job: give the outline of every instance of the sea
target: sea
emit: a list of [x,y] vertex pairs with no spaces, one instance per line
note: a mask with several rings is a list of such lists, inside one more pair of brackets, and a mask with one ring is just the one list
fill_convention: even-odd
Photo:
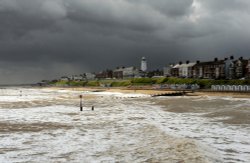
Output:
[[[201,163],[205,162],[220,163],[250,163],[250,98],[235,98],[228,96],[192,96],[170,97],[151,97],[150,95],[130,93],[120,93],[104,91],[81,91],[74,89],[51,89],[27,87],[0,87],[0,163],[49,162],[67,162],[106,163],[127,162],[132,163],[149,162],[178,163]],[[82,105],[82,111],[79,109]]]

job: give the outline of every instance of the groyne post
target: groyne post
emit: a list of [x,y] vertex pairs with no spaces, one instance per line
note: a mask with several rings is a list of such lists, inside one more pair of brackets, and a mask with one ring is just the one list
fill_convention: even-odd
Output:
[[83,111],[82,100],[82,95],[78,96],[80,97],[80,111]]

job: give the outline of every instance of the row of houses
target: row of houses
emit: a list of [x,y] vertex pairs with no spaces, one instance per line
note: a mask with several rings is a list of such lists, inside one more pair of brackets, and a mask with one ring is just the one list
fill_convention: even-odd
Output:
[[144,72],[140,70],[135,67],[117,67],[116,69],[112,70],[107,69],[96,73],[85,73],[80,75],[66,76],[61,77],[60,81],[84,81],[98,79],[119,79],[134,78],[141,77],[145,75],[145,72]]
[[98,79],[125,79],[129,78],[150,77],[158,77],[162,76],[169,77],[190,78],[213,79],[239,79],[250,78],[250,59],[245,59],[241,57],[235,60],[233,56],[229,56],[231,57],[220,60],[216,58],[212,61],[207,61],[203,62],[199,61],[193,62],[186,61],[185,63],[180,62],[177,64],[171,64],[165,67],[161,70],[147,71],[147,62],[145,57],[142,58],[141,63],[141,67],[140,69],[133,66],[129,67],[123,67],[125,66],[118,67],[112,70],[108,69],[101,71],[97,73],[85,73],[80,75],[76,75],[68,77],[64,76],[59,80],[66,81],[82,81]]
[[[133,66],[129,67],[125,67],[123,66],[115,68],[117,69],[111,70],[107,69],[99,72],[97,73],[85,73],[81,75],[68,77],[67,76],[61,77],[61,79],[59,80],[68,81],[72,80],[77,81],[89,80],[98,79],[119,79],[134,78],[143,77],[147,77],[148,72],[147,71],[147,61],[145,57],[142,57],[141,62],[141,68],[139,69]],[[163,76],[163,73],[162,74]]]
[[95,78],[98,79],[120,79],[133,78],[144,77],[146,74],[146,72],[138,69],[139,68],[137,68],[133,66],[129,67],[125,67],[123,66],[121,67],[117,67],[116,69],[112,70],[105,70],[95,74]]
[[239,58],[235,60],[233,56],[229,57],[231,58],[226,58],[222,60],[217,59],[216,57],[213,61],[199,62],[201,61],[192,62],[186,61],[186,63],[179,62],[178,64],[166,66],[163,70],[164,76],[168,76],[184,78],[194,78],[215,79],[233,79],[250,78],[250,59],[247,60],[242,57]]
[[58,80],[65,81],[79,81],[94,80],[96,77],[97,76],[93,73],[84,73],[80,75],[65,76],[63,76]]
[[85,73],[80,75],[66,76],[61,77],[60,81],[84,81],[98,79],[128,79],[133,78],[148,77],[159,76],[163,76],[163,71],[159,70],[150,71],[146,72],[142,71],[135,67],[117,67],[117,68],[113,70],[109,70],[109,69],[101,71],[97,73]]

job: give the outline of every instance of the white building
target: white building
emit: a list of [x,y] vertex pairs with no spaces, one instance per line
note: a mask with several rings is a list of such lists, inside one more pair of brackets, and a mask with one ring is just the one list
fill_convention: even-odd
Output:
[[227,79],[231,79],[233,75],[233,73],[231,72],[233,68],[234,64],[233,62],[233,58],[231,55],[230,59],[226,58],[225,59],[224,64],[225,62],[225,68],[224,66],[225,70],[224,69],[225,72],[225,78]]
[[77,81],[82,81],[84,79],[83,76],[79,75],[74,75],[70,77],[70,80]]
[[192,67],[197,63],[189,63],[189,61],[185,62],[187,63],[181,63],[180,65],[180,63],[176,65],[172,68],[177,69],[178,69],[178,76],[181,77],[189,78],[192,77]]
[[147,70],[147,62],[145,57],[142,57],[141,64],[141,71],[146,72]]
[[197,63],[191,63],[187,62],[186,64],[181,65],[179,70],[180,72],[180,76],[185,77],[189,77],[187,78],[192,77],[192,67]]
[[167,77],[171,76],[171,70],[173,67],[173,65],[171,65],[163,67],[163,75]]
[[139,75],[139,70],[135,67],[126,67],[128,68],[124,68],[123,71],[123,77],[125,78],[129,78],[134,77]]
[[88,80],[94,80],[96,75],[92,73],[85,73],[85,78]]
[[113,72],[113,77],[115,78],[119,78],[117,79],[122,78],[133,78],[137,76],[139,76],[139,70],[135,67],[122,67],[115,69]]
[[69,81],[71,79],[69,77],[63,76],[63,78],[62,76],[60,80],[63,81]]

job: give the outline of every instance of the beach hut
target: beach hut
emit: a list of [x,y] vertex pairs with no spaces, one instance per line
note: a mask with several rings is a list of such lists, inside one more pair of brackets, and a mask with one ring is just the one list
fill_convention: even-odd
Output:
[[218,91],[220,90],[220,86],[219,85],[215,85],[215,90]]
[[215,90],[218,91],[220,90],[220,85],[215,85]]
[[235,91],[239,91],[239,85],[236,85],[235,87]]
[[246,92],[247,90],[247,85],[242,86],[244,87],[243,90],[244,91]]
[[247,85],[247,91],[250,91],[250,85]]
[[225,87],[226,89],[225,85],[222,85],[221,88],[222,91],[225,91]]
[[230,87],[231,89],[230,85],[226,85],[225,87],[225,91],[230,91]]
[[233,85],[232,87],[232,91],[236,91],[236,85]]
[[239,91],[244,91],[244,87],[241,85],[239,85]]
[[215,90],[218,91],[220,90],[220,86],[219,85],[215,85]]
[[232,91],[234,91],[234,86],[232,84],[230,87],[231,92]]

